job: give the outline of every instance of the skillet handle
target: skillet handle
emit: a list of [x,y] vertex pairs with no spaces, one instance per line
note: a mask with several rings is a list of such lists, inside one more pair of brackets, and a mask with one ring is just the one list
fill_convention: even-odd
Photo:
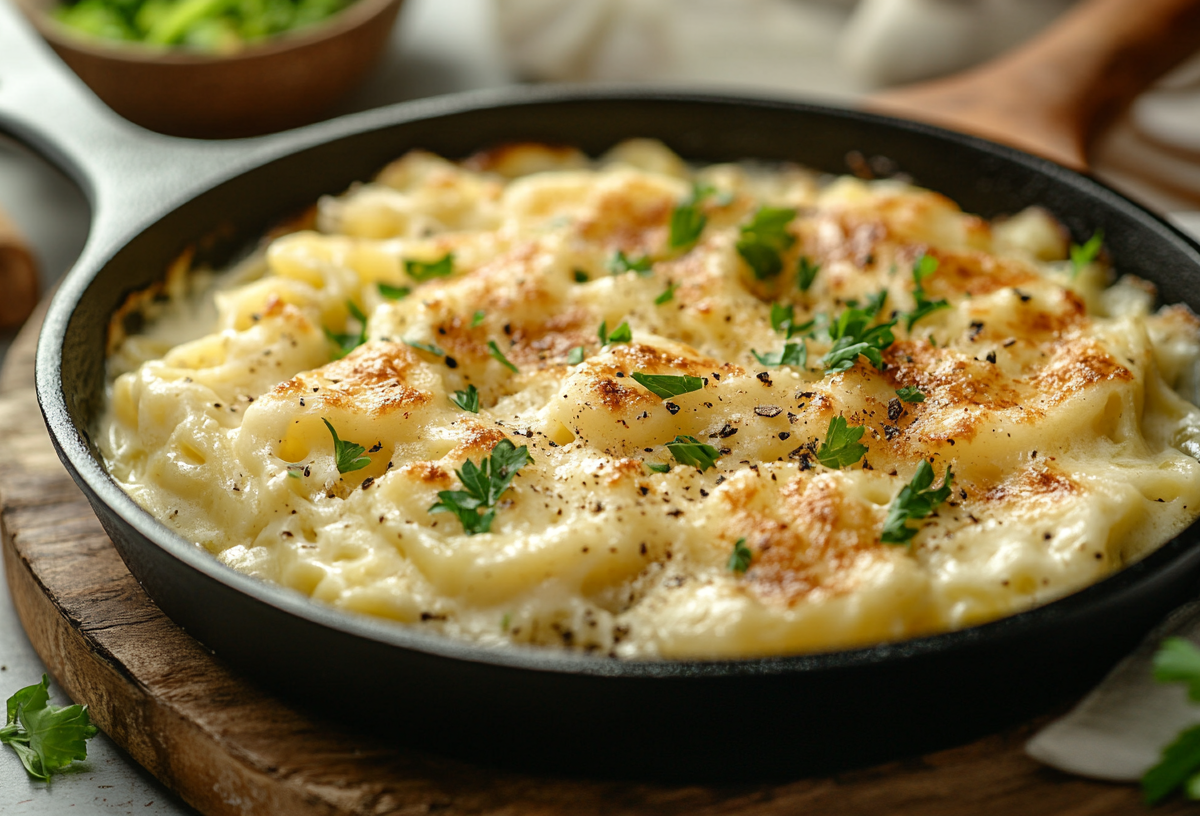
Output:
[[1075,169],[1086,170],[1089,142],[1145,88],[1200,47],[1200,0],[1082,0],[1026,45],[966,73],[877,94],[863,103],[871,110],[927,121],[1000,141],[1050,158]]
[[9,0],[0,0],[0,129],[41,154],[79,184],[92,207],[92,223],[83,257],[104,256],[172,207],[224,177],[235,174],[251,151],[241,142],[207,142],[163,136],[131,124],[107,108],[56,55]]

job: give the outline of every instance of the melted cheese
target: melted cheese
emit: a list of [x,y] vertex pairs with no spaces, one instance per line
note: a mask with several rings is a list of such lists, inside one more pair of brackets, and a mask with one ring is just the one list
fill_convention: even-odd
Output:
[[[334,606],[486,643],[560,644],[630,658],[732,657],[842,648],[963,627],[1017,612],[1075,591],[1143,556],[1186,526],[1200,511],[1200,411],[1177,392],[1194,397],[1200,322],[1182,306],[1153,313],[1146,284],[1128,279],[1106,288],[1108,269],[1096,262],[1073,275],[1061,229],[1041,210],[990,225],[935,193],[892,181],[834,180],[793,168],[723,165],[693,170],[655,143],[631,142],[596,163],[573,151],[525,146],[485,152],[459,165],[416,151],[387,167],[376,181],[320,203],[314,229],[285,234],[203,296],[174,281],[171,298],[144,307],[153,321],[146,334],[124,337],[114,326],[109,405],[97,435],[112,474],[150,513],[227,564]],[[819,362],[832,343],[819,327],[847,305],[886,290],[885,315],[915,308],[913,265],[926,253],[939,261],[924,296],[949,303],[906,329],[902,318],[879,371],[862,357],[846,372],[829,374]],[[499,502],[490,532],[468,536],[453,514],[428,512],[468,459],[480,463],[505,438],[532,454]],[[922,459],[955,473],[954,491],[905,547],[880,542],[886,511]],[[796,208],[782,275],[759,281],[736,251],[741,228],[762,205]],[[814,318],[806,366],[763,366],[752,352],[777,352],[785,340],[770,324],[771,303],[791,304],[797,324]],[[697,181],[713,186],[700,241],[684,251],[666,249],[670,218]],[[814,455],[835,415],[864,428],[865,458],[840,470],[820,465]],[[665,401],[633,381],[633,372],[702,377],[704,388]],[[690,435],[720,452],[716,466],[704,471],[675,462],[665,443]],[[325,421],[366,450],[367,467],[340,474]],[[327,333],[356,334],[349,301],[366,313],[366,343],[336,361]],[[453,253],[453,275],[423,281],[408,275],[409,261],[432,262]],[[648,272],[609,273],[617,251],[654,261]],[[597,329],[629,324],[633,341],[601,346]],[[481,411],[468,414],[450,398],[470,385],[479,390]],[[730,571],[730,555],[739,540],[752,554],[746,572]],[[809,290],[797,287],[800,258],[820,266]],[[902,403],[895,392],[911,385],[925,394],[923,403]],[[513,373],[489,352],[490,340],[519,371]],[[392,301],[378,284],[413,290]]]

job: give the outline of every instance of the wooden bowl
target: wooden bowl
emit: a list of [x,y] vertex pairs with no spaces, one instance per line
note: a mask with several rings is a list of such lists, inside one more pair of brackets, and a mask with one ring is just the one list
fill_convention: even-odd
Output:
[[378,59],[389,38],[401,0],[359,0],[324,22],[267,40],[230,55],[216,56],[80,37],[49,15],[57,0],[16,0],[18,6],[61,58],[116,113],[150,130],[177,136],[224,138],[257,135],[310,123],[320,118],[335,102],[359,84]]

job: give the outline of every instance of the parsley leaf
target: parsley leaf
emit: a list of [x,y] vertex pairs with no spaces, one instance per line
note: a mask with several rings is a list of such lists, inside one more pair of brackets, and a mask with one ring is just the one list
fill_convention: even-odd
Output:
[[446,356],[446,352],[436,345],[431,343],[426,343],[418,341],[406,339],[402,341],[407,345],[414,348],[434,354],[441,357]]
[[412,288],[405,286],[396,286],[381,282],[377,283],[378,290],[383,297],[393,300],[398,300],[404,298],[411,294]]
[[716,461],[721,455],[720,451],[712,446],[702,443],[694,437],[689,436],[677,435],[675,439],[665,445],[679,463],[696,467],[702,471],[714,466]]
[[432,262],[424,262],[416,260],[404,260],[406,275],[419,282],[423,282],[437,278],[450,276],[453,272],[453,264],[454,258],[453,253],[448,253],[439,260]]
[[473,384],[469,384],[466,390],[456,390],[451,397],[452,402],[465,411],[478,414],[479,410],[479,396],[478,391]]
[[495,341],[489,340],[487,344],[490,355],[513,373],[519,373],[519,369],[510,361],[506,358],[497,345]]
[[799,260],[797,271],[797,278],[798,288],[803,291],[807,291],[811,286],[814,281],[817,274],[821,268],[819,264],[813,264],[807,256],[802,255]]
[[334,360],[343,358],[357,347],[364,344],[367,339],[366,334],[367,318],[360,308],[352,301],[347,300],[346,305],[352,317],[360,323],[360,330],[356,333],[334,333],[327,328],[323,329],[328,339],[338,347],[334,354]]
[[64,768],[73,761],[86,759],[86,740],[94,737],[98,730],[91,722],[86,706],[76,705],[61,707],[50,705],[48,693],[49,679],[45,674],[40,682],[20,689],[7,700],[7,723],[0,730],[0,743],[8,744],[14,749],[29,775],[48,782],[52,773]]
[[1071,278],[1075,278],[1085,267],[1094,262],[1098,255],[1103,243],[1103,230],[1097,229],[1089,240],[1082,245],[1071,244],[1069,250],[1070,259],[1072,267]]
[[[1144,800],[1149,804],[1156,804],[1182,785],[1189,798],[1196,798],[1196,791],[1200,784],[1200,724],[1182,731],[1173,742],[1164,748],[1160,761],[1145,773],[1141,781]],[[1189,700],[1200,703],[1200,650],[1189,641],[1178,637],[1171,637],[1162,642],[1153,659],[1154,678],[1160,682],[1182,682],[1187,684]]]
[[761,365],[771,367],[783,365],[803,367],[807,364],[807,348],[805,342],[786,342],[782,351],[773,353],[760,354],[752,348],[751,353]]
[[824,442],[816,452],[817,459],[824,466],[837,469],[855,464],[864,456],[868,449],[858,441],[865,431],[864,425],[850,428],[845,418],[839,415],[831,419]]
[[616,275],[632,271],[643,277],[651,274],[652,261],[646,256],[634,259],[627,257],[623,251],[618,250],[613,257],[608,260],[607,267],[611,274]]
[[715,189],[708,185],[696,184],[693,188],[690,196],[674,209],[671,216],[668,243],[669,249],[674,250],[689,248],[698,241],[707,222],[707,216],[701,212],[700,206],[705,198],[715,193]]
[[912,403],[920,403],[925,401],[925,394],[914,386],[908,386],[895,390],[897,395],[903,402]]
[[1153,671],[1154,679],[1159,682],[1183,682],[1187,684],[1189,700],[1200,703],[1200,650],[1188,640],[1178,637],[1171,637],[1163,641],[1153,658]]
[[783,334],[788,339],[812,330],[816,323],[816,318],[801,324],[794,324],[794,307],[790,304],[784,305],[772,303],[770,317],[772,328],[776,331]]
[[673,300],[674,298],[674,294],[677,288],[677,284],[669,281],[666,290],[655,298],[655,302],[654,300],[655,305],[662,305]]
[[872,328],[867,328],[874,317],[874,311],[848,306],[834,323],[829,328],[830,338],[835,342],[830,351],[821,360],[831,374],[852,368],[860,354],[879,370],[884,370],[882,351],[894,342],[894,336],[891,330],[895,320]]
[[927,460],[922,459],[910,483],[904,486],[890,505],[881,536],[881,542],[895,544],[906,544],[914,537],[918,530],[905,524],[910,520],[916,521],[928,517],[938,505],[950,496],[953,477],[952,470],[948,465],[942,486],[936,489],[930,489],[934,476],[932,467]]
[[369,465],[371,461],[369,457],[363,455],[366,450],[363,446],[347,441],[341,440],[331,423],[323,417],[322,420],[330,432],[334,441],[335,461],[339,473],[346,473],[356,471]]
[[585,357],[585,348],[582,346],[578,346],[571,349],[568,353],[567,360],[568,364],[573,366],[582,363]]
[[598,333],[601,346],[618,343],[629,343],[632,339],[632,333],[630,328],[627,323],[623,321],[610,335],[607,331],[607,323],[605,321],[601,323]]
[[480,325],[484,320],[487,314],[482,310],[476,310],[473,315],[471,320],[470,327],[474,328]]
[[762,280],[777,276],[783,269],[781,254],[795,244],[796,238],[786,231],[786,226],[796,217],[796,209],[763,206],[757,211],[749,223],[742,226],[736,248],[738,253],[750,267],[757,279]]
[[923,282],[937,271],[939,263],[935,257],[925,254],[913,265],[912,276],[915,283],[913,293],[916,302],[914,309],[905,316],[905,329],[910,331],[915,323],[932,313],[942,309],[949,308],[949,303],[944,299],[932,301],[927,298],[923,287]]
[[635,372],[630,375],[634,380],[662,399],[667,399],[676,396],[700,390],[705,386],[701,378],[688,375],[657,375]]
[[667,463],[657,464],[659,463],[646,463],[646,467],[653,472],[658,473],[666,473],[670,471],[671,465]]
[[583,270],[577,268],[573,270],[573,278],[576,283],[585,283],[589,281],[588,273]]
[[733,550],[727,562],[727,567],[731,572],[744,573],[749,567],[752,561],[753,553],[745,544],[746,539],[744,537],[739,539],[735,542]]
[[449,512],[458,517],[467,535],[489,532],[496,511],[495,507],[500,497],[509,487],[517,472],[526,464],[532,464],[533,460],[526,446],[516,448],[510,440],[506,438],[499,441],[492,450],[490,457],[486,457],[477,465],[468,459],[456,473],[464,489],[460,491],[438,491],[439,501],[429,508],[429,513]]

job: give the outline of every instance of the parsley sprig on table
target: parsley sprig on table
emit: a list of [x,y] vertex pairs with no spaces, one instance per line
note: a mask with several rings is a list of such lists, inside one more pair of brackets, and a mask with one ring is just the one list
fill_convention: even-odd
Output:
[[672,211],[670,222],[668,241],[668,248],[672,250],[688,249],[697,242],[707,222],[707,217],[700,209],[705,198],[715,193],[715,188],[709,185],[696,184],[688,197]]
[[677,461],[684,465],[689,465],[704,471],[711,467],[715,466],[716,460],[721,456],[721,452],[712,446],[701,442],[693,436],[678,435],[672,442],[667,443],[667,447]]
[[365,447],[348,441],[341,440],[333,426],[327,419],[321,418],[331,434],[334,442],[335,462],[339,473],[346,473],[359,470],[369,465],[371,461],[369,457],[364,455],[366,451]]
[[465,534],[470,535],[489,532],[496,512],[496,505],[503,493],[509,488],[514,477],[524,464],[532,464],[533,460],[526,445],[518,448],[507,438],[499,441],[492,450],[490,457],[485,457],[478,465],[468,459],[456,473],[464,489],[459,491],[440,491],[438,495],[439,501],[429,508],[430,513],[450,512],[461,521]]
[[660,398],[665,399],[700,390],[705,386],[702,378],[688,375],[662,375],[646,374],[642,372],[633,372],[630,377]]
[[[1141,781],[1144,800],[1149,804],[1157,804],[1180,786],[1189,799],[1200,799],[1200,724],[1184,730],[1168,745],[1163,749],[1160,761],[1145,773]],[[1200,650],[1189,641],[1178,637],[1171,637],[1162,642],[1153,659],[1154,678],[1160,682],[1181,682],[1187,685],[1189,700],[1200,703]]]
[[915,286],[913,292],[915,302],[915,308],[904,316],[906,329],[910,331],[915,323],[937,310],[949,308],[949,304],[945,299],[933,300],[928,300],[922,283],[937,271],[939,263],[935,257],[925,254],[913,265],[912,274]]
[[748,223],[741,227],[736,249],[759,281],[777,276],[783,269],[782,254],[796,243],[796,238],[787,231],[786,226],[797,216],[795,209],[764,206],[759,209]]
[[821,464],[834,469],[838,469],[855,464],[866,454],[868,448],[858,442],[865,430],[865,426],[849,427],[845,418],[839,415],[831,419],[824,442],[816,452],[816,457]]
[[367,340],[366,330],[367,324],[367,317],[354,302],[347,300],[346,306],[352,317],[359,322],[359,331],[355,333],[335,333],[326,328],[325,333],[328,339],[337,347],[334,353],[334,359],[340,359],[344,357]]
[[907,544],[917,533],[918,529],[907,525],[907,521],[919,521],[931,515],[935,508],[950,496],[953,476],[951,467],[947,467],[942,486],[931,490],[934,477],[933,469],[927,460],[922,459],[910,483],[904,486],[890,505],[881,536],[881,542],[893,544]]
[[441,258],[432,262],[425,262],[417,260],[404,260],[405,271],[407,275],[418,282],[424,282],[437,278],[450,276],[453,272],[454,253],[448,253]]
[[29,775],[48,782],[51,774],[68,766],[72,761],[87,759],[86,741],[94,736],[98,730],[91,722],[86,706],[74,705],[63,707],[50,705],[48,693],[49,681],[47,675],[43,675],[41,682],[20,689],[7,699],[7,722],[0,730],[0,743],[10,745],[15,751]]

